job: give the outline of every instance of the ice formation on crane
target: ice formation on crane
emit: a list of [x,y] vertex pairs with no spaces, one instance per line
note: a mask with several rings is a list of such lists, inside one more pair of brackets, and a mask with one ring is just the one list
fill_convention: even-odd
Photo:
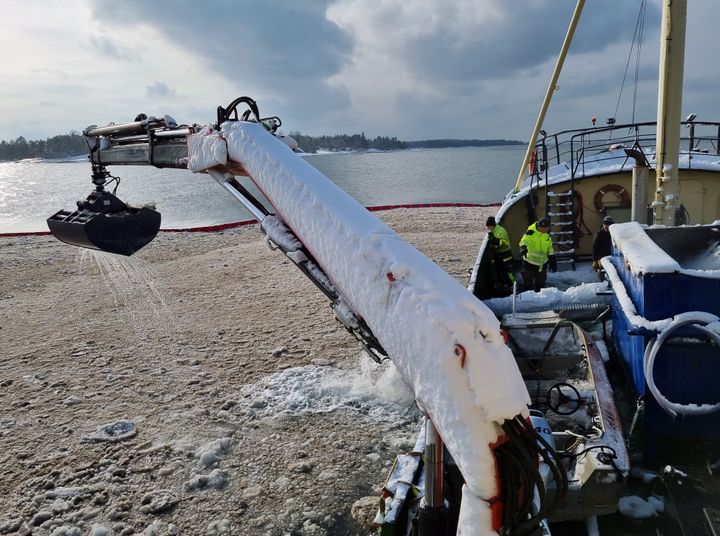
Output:
[[[519,414],[526,416],[529,397],[511,352],[502,340],[499,323],[494,314],[453,278],[426,257],[257,123],[229,120],[221,125],[221,132],[230,160],[240,163],[274,208],[277,215],[312,254],[352,310],[368,324],[413,392],[419,405],[432,420],[465,478],[460,528],[462,534],[493,534],[490,508],[487,502],[498,494],[492,445],[502,434],[501,423]],[[200,139],[188,144],[190,161],[210,163],[221,160],[217,134],[206,130],[194,135]]]

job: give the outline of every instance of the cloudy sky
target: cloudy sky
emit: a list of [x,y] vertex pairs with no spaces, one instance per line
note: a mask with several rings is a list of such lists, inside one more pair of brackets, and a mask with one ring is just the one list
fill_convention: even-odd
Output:
[[[0,37],[0,139],[39,138],[84,129],[87,125],[131,121],[137,113],[172,116],[182,123],[207,123],[214,119],[216,107],[244,94],[257,99],[262,115],[280,115],[286,131],[297,130],[309,134],[365,132],[369,136],[386,135],[408,140],[434,138],[528,138],[574,7],[575,0],[191,0],[0,0],[4,20]],[[641,0],[588,0],[545,125],[547,131],[587,126],[594,115],[603,120],[614,115]],[[689,0],[683,114],[694,112],[702,119],[720,119],[715,112],[720,84],[720,40],[715,38],[720,12],[718,0]],[[636,103],[636,119],[652,120],[656,112],[660,0],[648,0]],[[617,121],[631,120],[634,87],[635,57],[633,53]]]

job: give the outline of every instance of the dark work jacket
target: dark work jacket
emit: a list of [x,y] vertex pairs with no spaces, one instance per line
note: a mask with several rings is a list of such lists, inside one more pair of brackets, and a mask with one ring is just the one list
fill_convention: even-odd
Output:
[[601,228],[595,236],[593,243],[592,261],[595,261],[611,254],[611,239],[609,231]]

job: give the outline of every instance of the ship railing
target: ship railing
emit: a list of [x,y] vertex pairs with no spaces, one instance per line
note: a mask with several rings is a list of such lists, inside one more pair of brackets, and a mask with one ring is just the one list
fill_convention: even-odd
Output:
[[[574,173],[582,169],[585,163],[591,162],[596,166],[604,162],[618,159],[618,154],[612,149],[633,148],[641,150],[646,156],[655,152],[657,122],[644,122],[646,123],[614,124],[584,129],[567,130],[548,135],[542,131],[542,137],[537,140],[535,151],[536,173],[541,173],[546,169],[563,163],[567,164]],[[692,156],[698,154],[707,154],[720,155],[720,122],[693,121],[684,121],[680,145],[680,156],[687,155],[690,168],[692,165]]]
[[[579,244],[580,225],[576,222],[576,210],[575,179],[585,175],[586,164],[596,171],[606,166],[608,170],[631,167],[636,163],[621,149],[635,149],[643,153],[646,159],[655,152],[656,138],[656,122],[617,125],[613,122],[605,126],[565,131],[550,135],[542,131],[529,166],[530,172],[529,191],[540,190],[542,185],[547,185],[551,167],[565,163],[570,171],[570,181],[564,187],[552,192],[545,187],[545,217],[550,221],[550,233],[555,244],[559,262],[571,263],[574,269],[575,252]],[[681,155],[688,155],[687,162],[691,167],[693,155],[703,153],[720,155],[720,122],[698,122],[694,120],[683,122],[683,130],[687,135],[681,137]],[[538,216],[533,195],[527,197],[529,205],[529,218],[534,221]]]

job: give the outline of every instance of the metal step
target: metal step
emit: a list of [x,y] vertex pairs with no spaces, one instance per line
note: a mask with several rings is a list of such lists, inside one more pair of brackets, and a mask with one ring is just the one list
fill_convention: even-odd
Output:
[[546,206],[551,207],[568,207],[573,206],[574,203],[570,202],[566,202],[568,203],[550,203]]
[[572,211],[568,211],[570,212],[548,212],[547,215],[548,217],[559,216],[572,216]]
[[567,190],[569,191],[561,192],[548,192],[547,195],[549,197],[565,197],[569,196],[573,194],[573,190]]

